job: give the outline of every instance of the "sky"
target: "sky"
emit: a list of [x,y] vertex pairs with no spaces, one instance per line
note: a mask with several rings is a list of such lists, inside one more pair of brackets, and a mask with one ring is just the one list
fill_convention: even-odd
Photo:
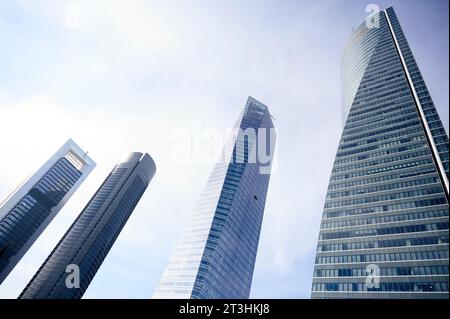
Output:
[[403,0],[393,1],[333,0],[299,1],[277,0],[231,1],[57,0],[0,0],[0,198],[7,196],[22,180],[41,165],[70,137],[89,154],[97,166],[0,287],[0,298],[16,298],[116,163],[129,151],[148,152],[156,162],[157,172],[85,294],[83,298],[150,298],[214,165],[214,161],[173,158],[174,132],[181,130],[192,132],[196,126],[224,130],[233,127],[249,95],[268,105],[277,129],[278,167],[271,177],[251,293],[251,298],[309,298],[317,240],[326,190],[341,132],[341,99],[340,62],[343,49],[352,29],[365,20],[367,4],[377,4],[382,9],[393,5],[448,134],[449,100],[449,21],[447,0]]

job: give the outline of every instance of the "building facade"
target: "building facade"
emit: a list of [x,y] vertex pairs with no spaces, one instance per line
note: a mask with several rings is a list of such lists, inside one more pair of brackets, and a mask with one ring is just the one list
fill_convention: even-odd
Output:
[[155,174],[156,168],[154,161],[148,154],[133,152],[126,157],[118,164],[114,168],[80,214],[25,288],[18,298],[25,299],[74,299],[81,298],[88,287],[126,222]]
[[448,138],[432,100],[393,9],[389,8],[376,14],[355,29],[345,49],[342,64],[344,127],[333,167],[325,202],[315,262],[312,289],[312,298],[448,298],[449,279],[448,184],[449,162]]
[[68,140],[46,163],[29,177],[5,199],[0,204],[0,285],[48,225],[96,165],[88,155],[71,140]]
[[249,97],[243,112],[236,123],[232,136],[225,146],[221,159],[216,165],[187,225],[176,247],[152,298],[186,298],[201,299],[224,298],[249,298],[250,291],[271,169],[272,156],[265,162],[258,153],[273,154],[276,137],[271,116],[266,105]]

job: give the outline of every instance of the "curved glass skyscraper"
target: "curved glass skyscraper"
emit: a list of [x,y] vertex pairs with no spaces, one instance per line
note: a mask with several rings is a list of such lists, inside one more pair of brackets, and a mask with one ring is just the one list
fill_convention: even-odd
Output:
[[134,152],[130,154],[114,167],[112,171],[54,249],[18,298],[25,299],[68,299],[81,298],[86,290],[144,192],[155,173],[156,169],[153,159],[147,154]]
[[234,134],[226,145],[221,159],[216,165],[190,219],[164,272],[153,298],[187,298],[200,299],[223,298],[245,298],[249,297],[270,175],[272,160],[272,156],[264,157],[268,154],[273,155],[276,137],[271,116],[266,106],[253,98],[249,97],[245,107],[234,128]]
[[89,156],[77,145],[69,139],[46,163],[28,178],[4,200],[0,204],[0,285],[65,204],[96,165]]
[[448,138],[393,9],[389,8],[374,15],[354,30],[345,50],[342,63],[344,127],[332,171],[325,203],[316,255],[311,298],[448,298],[449,280],[448,184],[449,162]]

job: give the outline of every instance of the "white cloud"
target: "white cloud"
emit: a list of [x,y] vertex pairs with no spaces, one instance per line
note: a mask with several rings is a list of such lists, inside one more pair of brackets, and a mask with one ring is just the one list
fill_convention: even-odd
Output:
[[48,0],[19,0],[20,4],[23,8],[36,15],[55,20],[61,25],[71,30],[75,29],[94,39],[100,45],[107,45],[117,50],[123,50],[130,54],[146,54],[169,48],[177,43],[177,32],[176,15],[169,15],[163,2],[139,0],[126,1],[116,0],[99,0],[95,1],[81,0],[62,0],[58,1]]

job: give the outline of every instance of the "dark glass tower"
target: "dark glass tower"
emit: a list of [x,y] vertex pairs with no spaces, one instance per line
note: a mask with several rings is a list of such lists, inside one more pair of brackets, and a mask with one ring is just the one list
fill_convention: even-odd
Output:
[[[151,157],[147,154],[133,152],[118,164],[117,164],[69,229],[28,284],[19,297],[23,299],[60,299],[81,298],[86,290],[132,212],[143,194],[156,171],[155,165]],[[76,280],[72,276],[76,274],[74,267],[79,270],[79,287],[72,287]]]
[[4,280],[64,205],[96,165],[72,140],[68,140],[43,166],[29,177],[0,204],[0,284]]
[[[265,105],[249,97],[244,110],[235,126],[234,134],[225,147],[222,158],[216,165],[190,220],[189,221],[152,298],[248,298],[249,296],[270,175],[272,159],[262,160],[259,153],[272,154],[276,138],[270,113]],[[256,151],[259,155],[255,158]]]
[[312,298],[448,298],[449,280],[448,183],[449,161],[448,138],[393,9],[388,9],[380,12],[354,30],[345,50],[342,64],[343,78],[343,103],[345,124],[332,171],[325,203],[317,249],[312,289]]

